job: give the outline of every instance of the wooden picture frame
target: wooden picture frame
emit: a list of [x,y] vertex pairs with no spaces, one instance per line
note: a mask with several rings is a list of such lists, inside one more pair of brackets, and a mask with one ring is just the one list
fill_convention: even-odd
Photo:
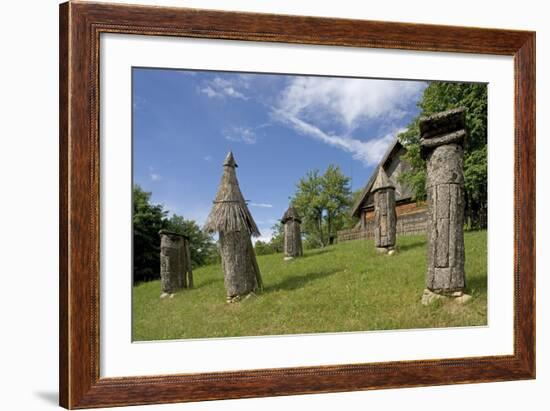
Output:
[[[70,2],[60,5],[60,333],[60,405],[67,408],[83,408],[284,395],[528,379],[535,378],[535,32],[306,17],[213,11],[179,8]],[[278,42],[323,45],[447,52],[476,53],[513,56],[515,76],[514,281],[514,355],[451,359],[404,361],[377,363],[169,375],[146,377],[100,378],[99,365],[99,249],[100,243],[99,198],[99,53],[101,33],[123,33],[127,34]]]

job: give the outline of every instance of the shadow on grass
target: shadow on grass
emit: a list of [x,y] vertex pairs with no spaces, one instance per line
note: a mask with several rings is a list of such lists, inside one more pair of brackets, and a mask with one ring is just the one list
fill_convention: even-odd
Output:
[[213,278],[205,281],[198,284],[195,283],[194,285],[194,289],[198,289],[209,286],[211,284],[219,282],[223,283],[223,277],[221,278]]
[[311,249],[306,251],[303,256],[299,257],[299,259],[303,259],[311,257],[315,257],[319,255],[321,255],[332,251],[334,250],[328,249]]
[[414,249],[421,247],[425,247],[427,243],[425,242],[427,241],[417,241],[412,243],[406,244],[398,244],[397,248],[399,252],[400,251],[406,251]]
[[307,283],[327,277],[337,272],[339,270],[325,270],[323,271],[309,273],[304,275],[291,277],[287,278],[280,282],[276,284],[265,286],[264,292],[269,292],[285,290],[288,291],[298,289],[303,287],[307,285]]
[[466,273],[466,293],[471,294],[474,292],[476,293],[474,294],[487,293],[487,276],[476,276],[470,279]]

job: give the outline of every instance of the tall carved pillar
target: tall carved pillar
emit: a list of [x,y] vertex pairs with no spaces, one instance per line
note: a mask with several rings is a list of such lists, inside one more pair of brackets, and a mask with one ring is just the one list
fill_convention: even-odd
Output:
[[192,287],[193,283],[188,238],[183,235],[165,230],[160,230],[159,233],[161,239],[160,254],[161,297],[170,296],[180,289],[185,288]]
[[284,259],[287,260],[295,258],[303,255],[301,233],[301,219],[294,207],[289,207],[283,216],[281,221],[284,226]]
[[466,286],[464,266],[464,238],[463,234],[464,216],[464,185],[463,162],[463,146],[466,138],[465,121],[465,109],[460,108],[438,113],[420,120],[421,147],[427,166],[426,186],[428,207],[427,233],[428,237],[428,263],[426,281],[426,289],[423,302],[429,302],[433,294],[461,297]]
[[375,181],[371,190],[374,195],[374,230],[375,246],[378,252],[386,253],[390,251],[395,247],[396,237],[396,220],[395,197],[395,188],[382,167],[380,167]]

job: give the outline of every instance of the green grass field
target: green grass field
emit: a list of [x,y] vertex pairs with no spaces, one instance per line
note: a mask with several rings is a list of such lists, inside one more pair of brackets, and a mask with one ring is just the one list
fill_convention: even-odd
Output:
[[372,241],[350,241],[321,249],[306,251],[303,258],[284,262],[282,254],[259,256],[258,261],[264,281],[264,292],[236,304],[227,304],[220,265],[205,266],[194,270],[195,289],[179,291],[172,299],[160,299],[160,282],[155,281],[135,286],[133,290],[133,341],[193,338],[243,336],[402,329],[485,325],[487,321],[487,260],[486,231],[465,232],[466,269],[468,292],[474,297],[464,305],[439,301],[427,307],[419,303],[423,292],[426,261],[426,242],[425,235],[398,237],[398,253],[393,256],[376,254]]

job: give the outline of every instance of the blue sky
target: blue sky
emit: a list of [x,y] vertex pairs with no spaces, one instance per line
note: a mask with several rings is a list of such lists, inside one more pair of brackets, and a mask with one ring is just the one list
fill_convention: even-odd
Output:
[[327,77],[133,68],[133,181],[152,194],[152,202],[163,204],[167,210],[203,224],[208,214],[221,176],[223,159],[229,150],[233,150],[238,166],[237,173],[243,194],[265,240],[269,239],[272,225],[282,216],[300,178],[313,169],[324,171],[329,164],[339,165],[344,174],[352,177],[353,191],[363,186],[393,139],[418,113],[416,105],[427,83],[415,81],[339,78]]

